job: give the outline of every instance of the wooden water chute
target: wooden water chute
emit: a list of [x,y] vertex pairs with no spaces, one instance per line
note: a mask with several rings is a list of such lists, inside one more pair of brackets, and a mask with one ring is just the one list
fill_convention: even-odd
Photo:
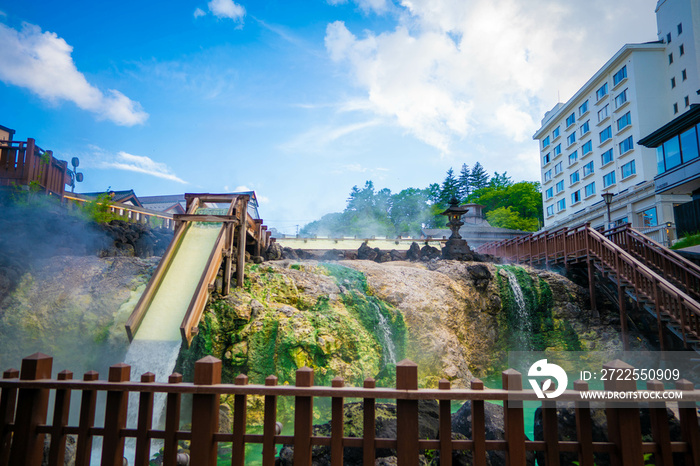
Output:
[[[130,341],[133,339],[167,271],[171,265],[187,229],[191,222],[206,222],[221,223],[221,227],[204,269],[180,326],[180,332],[184,343],[189,346],[195,334],[210,293],[214,288],[218,272],[223,265],[223,277],[221,293],[226,296],[230,290],[233,261],[236,260],[236,283],[238,287],[243,286],[246,248],[253,249],[255,253],[268,247],[270,241],[265,227],[256,219],[251,218],[247,211],[250,198],[249,194],[186,194],[187,209],[185,214],[173,216],[176,226],[175,234],[147,287],[125,326]],[[197,210],[207,203],[221,204],[226,203],[229,207],[226,215],[196,214]],[[237,253],[234,258],[234,247]]]

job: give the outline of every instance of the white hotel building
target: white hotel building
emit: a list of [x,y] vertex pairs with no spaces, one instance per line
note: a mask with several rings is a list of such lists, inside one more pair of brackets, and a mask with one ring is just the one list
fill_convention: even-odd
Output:
[[634,228],[661,229],[666,222],[673,222],[673,206],[690,200],[689,194],[658,194],[655,189],[654,177],[658,174],[656,149],[640,146],[637,142],[700,102],[698,78],[698,49],[694,25],[700,29],[697,0],[660,0],[656,6],[659,42],[624,45],[567,103],[559,103],[544,116],[541,127],[532,138],[539,140],[545,225],[546,229],[578,225],[589,221],[594,228],[604,226],[607,221],[607,209],[601,194],[608,191],[615,194],[611,207],[611,221],[618,224],[630,222]]

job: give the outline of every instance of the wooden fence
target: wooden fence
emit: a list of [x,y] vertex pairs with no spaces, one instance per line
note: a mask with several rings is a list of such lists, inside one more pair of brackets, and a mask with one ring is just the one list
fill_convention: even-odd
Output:
[[54,158],[51,151],[45,151],[36,145],[34,139],[30,138],[26,141],[0,141],[0,186],[6,186],[17,185],[28,186],[34,183],[47,194],[53,194],[63,198],[65,191],[65,185],[70,182],[67,166],[67,162]]
[[[542,402],[543,440],[528,440],[524,433],[523,400],[538,400],[532,390],[522,390],[522,374],[511,369],[502,372],[503,389],[486,389],[480,380],[472,380],[470,389],[451,389],[449,381],[441,380],[438,389],[418,389],[417,365],[407,359],[396,365],[396,389],[375,387],[374,379],[367,379],[362,387],[345,387],[342,378],[333,379],[331,387],[314,386],[314,374],[311,368],[297,369],[295,386],[277,386],[277,377],[269,376],[263,385],[248,385],[246,375],[239,375],[233,384],[221,384],[221,361],[209,355],[195,363],[194,383],[183,383],[181,374],[172,374],[167,383],[155,382],[152,373],[143,374],[138,382],[130,381],[130,366],[123,364],[111,366],[108,381],[100,381],[96,372],[87,372],[81,381],[73,380],[73,373],[62,371],[52,380],[52,357],[37,353],[23,360],[21,372],[14,369],[5,371],[0,383],[0,465],[37,466],[43,462],[45,434],[49,434],[48,465],[63,465],[67,435],[77,435],[76,466],[89,465],[93,438],[102,437],[101,465],[121,466],[126,438],[136,438],[135,465],[147,465],[152,439],[163,439],[163,465],[177,465],[178,441],[190,440],[190,465],[211,466],[216,465],[217,447],[223,442],[232,444],[232,465],[242,466],[246,463],[245,444],[262,444],[262,465],[274,466],[277,445],[294,445],[294,465],[311,466],[314,446],[329,446],[332,465],[343,465],[344,447],[362,448],[364,465],[374,465],[376,449],[384,447],[395,450],[399,465],[418,466],[421,451],[430,450],[439,452],[441,466],[451,465],[453,451],[471,450],[474,465],[486,465],[488,451],[504,451],[507,465],[525,465],[528,450],[542,452],[546,466],[559,465],[561,451],[577,454],[580,465],[593,466],[594,453],[609,455],[612,465],[642,466],[644,453],[653,453],[656,466],[679,464],[700,465],[700,438],[696,404],[700,399],[700,392],[687,380],[676,381],[676,390],[682,390],[683,398],[678,404],[682,439],[671,439],[665,401],[650,405],[652,441],[642,441],[639,403],[606,405],[608,441],[592,441],[590,402],[582,401],[581,392],[589,390],[586,382],[578,381],[560,397]],[[375,403],[378,398],[396,400],[397,414],[397,438],[375,438]],[[451,401],[472,402],[472,439],[453,439],[451,433]],[[419,438],[418,400],[437,400],[439,404],[439,434],[437,438]],[[343,404],[346,398],[363,398],[363,436],[359,438],[344,436]],[[502,400],[505,425],[504,440],[486,440],[485,400]],[[575,402],[577,440],[562,441],[559,437],[556,408],[559,401]],[[313,435],[313,397],[331,398],[331,436]],[[264,395],[264,425],[262,434],[247,434],[247,396]],[[292,436],[276,433],[278,397],[294,397],[294,425]],[[218,432],[220,395],[234,395],[233,432]],[[162,431],[153,428],[153,399],[156,392],[167,392],[165,427]],[[192,417],[190,431],[180,430],[181,397],[185,394],[192,394]],[[137,428],[126,428],[129,392],[139,392]],[[67,425],[71,396],[77,391],[80,397],[80,413],[77,425]],[[97,392],[106,392],[104,428],[95,426]],[[607,381],[605,391],[637,391],[635,382]],[[619,360],[603,366],[609,369],[623,369],[631,367]],[[50,396],[53,400],[53,422],[46,423]],[[663,384],[656,381],[648,383],[648,390],[663,390]]]

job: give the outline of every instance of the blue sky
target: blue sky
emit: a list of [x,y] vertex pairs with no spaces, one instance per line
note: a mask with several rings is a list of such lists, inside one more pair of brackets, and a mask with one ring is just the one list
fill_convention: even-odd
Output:
[[272,1],[222,0],[154,2],[0,1],[0,124],[17,130],[16,139],[36,138],[37,144],[65,160],[78,155],[85,178],[77,192],[132,189],[139,195],[255,190],[261,202],[260,212],[266,224],[288,233],[326,213],[343,209],[350,189],[369,180],[394,192],[443,180],[447,168],[480,162],[489,173],[506,171],[516,180],[539,180],[538,145],[531,137],[545,112],[559,100],[565,101],[625,43],[656,40],[655,0],[588,1],[550,0],[339,0]]

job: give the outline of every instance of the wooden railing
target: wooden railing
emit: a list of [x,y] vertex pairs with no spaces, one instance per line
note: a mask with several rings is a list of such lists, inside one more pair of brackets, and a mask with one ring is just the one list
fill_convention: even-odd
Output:
[[35,140],[30,138],[26,141],[0,141],[0,185],[5,186],[17,185],[28,186],[35,184],[47,194],[53,194],[62,198],[65,191],[65,185],[70,182],[67,171],[67,162],[54,158],[51,151],[45,151],[35,145]]
[[[278,445],[293,445],[295,465],[312,465],[313,446],[324,446],[330,449],[331,465],[343,465],[344,447],[362,448],[364,464],[373,465],[377,448],[388,448],[395,451],[399,465],[418,466],[421,451],[439,452],[441,465],[451,465],[453,452],[471,451],[474,465],[486,466],[488,451],[505,451],[507,465],[525,465],[528,451],[542,452],[546,466],[558,465],[560,451],[576,454],[580,465],[594,466],[594,454],[608,454],[612,464],[642,466],[644,453],[652,453],[656,465],[697,465],[700,461],[700,437],[696,405],[700,398],[700,390],[695,390],[692,382],[681,380],[674,385],[683,398],[677,402],[681,439],[670,439],[666,404],[662,399],[650,405],[652,441],[643,441],[638,402],[605,404],[608,441],[593,441],[590,403],[580,393],[589,391],[587,382],[579,381],[557,398],[542,402],[543,440],[527,440],[524,430],[523,400],[538,400],[533,391],[523,389],[521,373],[511,369],[502,372],[503,389],[486,389],[480,380],[472,380],[470,389],[452,389],[448,380],[440,380],[438,389],[418,389],[417,365],[407,359],[396,365],[396,388],[377,388],[373,379],[366,379],[362,387],[346,387],[342,378],[333,379],[331,387],[314,385],[314,371],[306,367],[296,370],[296,386],[277,385],[277,377],[269,376],[263,385],[249,385],[246,375],[239,375],[233,384],[221,384],[221,361],[209,355],[195,363],[194,383],[183,383],[181,374],[172,374],[166,383],[154,381],[153,373],[142,374],[139,382],[130,381],[130,365],[118,364],[111,367],[107,381],[99,380],[96,371],[86,372],[82,381],[74,380],[72,372],[62,371],[52,380],[52,357],[37,353],[23,360],[21,372],[14,369],[5,371],[0,383],[0,465],[40,466],[44,453],[44,436],[49,433],[48,466],[63,465],[67,435],[77,436],[75,466],[89,465],[94,437],[102,437],[101,466],[122,466],[126,438],[135,438],[135,466],[147,466],[152,439],[163,439],[163,465],[178,465],[178,441],[190,441],[189,465],[212,466],[216,464],[217,448],[222,443],[232,443],[232,466],[243,466],[246,461],[246,444],[262,444],[262,465],[273,466]],[[397,433],[395,438],[375,438],[376,399],[395,399],[397,412]],[[451,425],[451,401],[471,401],[472,438],[453,439]],[[437,438],[420,438],[418,400],[437,400],[439,404],[439,433]],[[363,437],[346,437],[344,431],[344,403],[346,398],[363,398]],[[486,440],[485,400],[503,401],[504,440]],[[564,441],[559,438],[556,408],[558,402],[574,402],[576,409],[577,439]],[[331,402],[330,436],[316,436],[313,431],[313,397],[329,398]],[[247,396],[264,396],[264,423],[261,435],[247,433]],[[281,435],[277,430],[278,397],[294,397],[293,435]],[[221,395],[234,395],[232,432],[219,432],[219,407]],[[153,427],[154,393],[167,393],[164,429]],[[191,430],[181,430],[181,399],[184,394],[192,394]],[[138,420],[135,428],[126,426],[129,393],[139,393]],[[635,381],[606,381],[604,392],[637,392]],[[80,412],[77,424],[69,425],[68,414],[73,394],[79,397]],[[95,424],[98,393],[106,395],[103,428]],[[629,365],[617,360],[603,366],[608,369],[631,369]],[[646,390],[664,391],[662,382],[650,381]],[[49,398],[53,400],[53,421],[47,422]]]
[[[121,220],[137,223],[149,223],[151,226],[160,224],[163,228],[174,229],[175,224],[172,213],[151,210],[129,204],[125,204],[118,202],[110,201],[110,205],[109,210]],[[67,202],[69,207],[73,205],[78,205],[96,201],[95,199],[81,194],[69,193],[65,193],[64,198]]]
[[[658,263],[662,266],[655,271],[628,251],[632,244],[648,249],[655,246],[650,243],[643,243],[635,237],[627,236],[621,246],[586,224],[572,229],[564,228],[551,232],[547,231],[497,243],[489,243],[478,248],[477,252],[499,256],[508,261],[535,264],[562,263],[567,266],[572,263],[583,262],[589,264],[589,282],[591,294],[591,305],[595,306],[591,264],[597,267],[606,274],[611,273],[618,277],[616,283],[618,290],[621,323],[624,343],[628,345],[626,328],[625,289],[633,293],[639,303],[652,305],[656,313],[660,344],[663,348],[664,342],[662,331],[664,324],[679,328],[684,346],[688,348],[690,343],[700,342],[700,303],[673,282],[679,279],[668,280],[666,273],[680,273],[673,267],[682,266],[680,262],[671,262],[672,254],[643,252],[651,263]],[[691,286],[695,283],[692,269],[688,268],[687,273],[680,279]]]

